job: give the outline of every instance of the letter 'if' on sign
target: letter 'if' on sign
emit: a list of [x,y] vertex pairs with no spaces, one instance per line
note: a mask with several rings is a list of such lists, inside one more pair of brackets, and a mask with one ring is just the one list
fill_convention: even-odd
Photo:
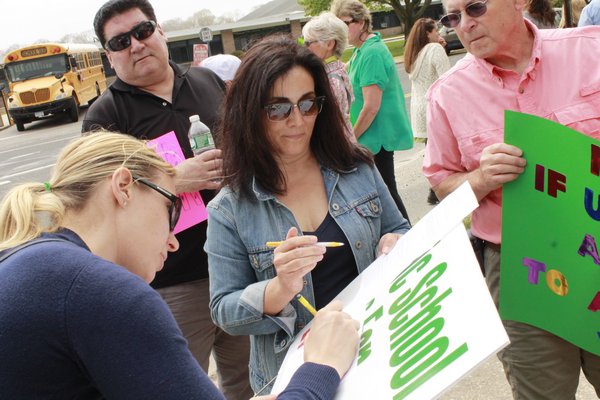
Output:
[[205,27],[200,30],[200,39],[204,42],[208,42],[212,40],[212,32],[209,27]]

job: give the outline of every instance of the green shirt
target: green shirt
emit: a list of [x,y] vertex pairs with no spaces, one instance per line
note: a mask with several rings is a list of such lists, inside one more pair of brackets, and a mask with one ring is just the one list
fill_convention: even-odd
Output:
[[380,109],[369,128],[358,138],[359,143],[367,147],[374,154],[379,153],[382,147],[387,151],[404,150],[412,148],[413,144],[413,138],[404,98],[404,94],[393,58],[386,45],[382,41],[380,35],[377,31],[375,36],[366,40],[360,48],[356,48],[353,52],[349,67],[349,74],[354,92],[355,100],[350,109],[351,123],[355,124],[364,103],[362,88],[371,85],[375,84],[383,91]]

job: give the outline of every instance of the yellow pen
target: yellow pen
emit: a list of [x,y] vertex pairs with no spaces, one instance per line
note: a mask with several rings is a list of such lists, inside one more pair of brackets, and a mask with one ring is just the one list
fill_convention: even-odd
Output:
[[[344,243],[342,242],[317,242],[316,245],[326,247],[339,247],[344,245]],[[271,247],[276,247],[282,244],[284,242],[282,241],[270,241],[266,243],[266,246]]]
[[300,304],[302,304],[314,317],[317,313],[317,312],[313,306],[300,294],[296,294],[298,295],[296,297]]

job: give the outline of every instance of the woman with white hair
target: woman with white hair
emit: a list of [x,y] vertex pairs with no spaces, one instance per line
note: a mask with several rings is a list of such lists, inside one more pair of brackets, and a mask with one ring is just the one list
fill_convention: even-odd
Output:
[[349,77],[345,69],[345,65],[340,59],[345,48],[348,42],[348,27],[331,12],[325,12],[316,17],[312,18],[303,28],[302,32],[305,46],[324,61],[330,84],[335,97],[344,118],[346,135],[353,143],[357,142],[352,130],[352,126],[350,120],[350,106],[354,100],[354,96]]

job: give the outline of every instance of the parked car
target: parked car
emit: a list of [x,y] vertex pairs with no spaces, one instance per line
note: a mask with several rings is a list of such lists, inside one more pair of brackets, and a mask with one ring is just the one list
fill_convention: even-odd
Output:
[[452,50],[456,50],[461,49],[464,47],[458,38],[456,33],[453,28],[447,28],[442,25],[439,31],[440,36],[446,41],[445,51],[449,55]]

